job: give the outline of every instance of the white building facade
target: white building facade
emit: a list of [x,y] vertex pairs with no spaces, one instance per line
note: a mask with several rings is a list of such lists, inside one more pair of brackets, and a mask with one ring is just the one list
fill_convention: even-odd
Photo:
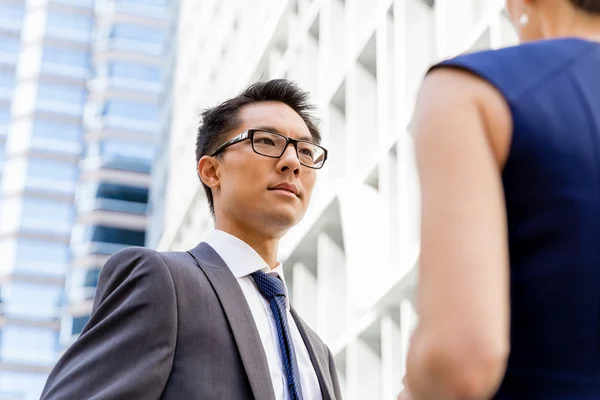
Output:
[[291,79],[310,92],[319,109],[323,144],[331,154],[324,168],[318,172],[318,182],[306,218],[281,241],[280,252],[293,303],[305,320],[319,333],[334,353],[345,399],[395,399],[401,389],[408,338],[416,320],[413,301],[419,254],[419,188],[408,127],[418,88],[429,65],[459,53],[514,44],[516,37],[503,11],[503,0],[206,0],[183,0],[180,5],[179,56],[173,99],[173,118],[164,228],[158,250],[184,250],[194,247],[214,227],[195,168],[196,130],[200,111],[240,92],[253,81],[284,77]]

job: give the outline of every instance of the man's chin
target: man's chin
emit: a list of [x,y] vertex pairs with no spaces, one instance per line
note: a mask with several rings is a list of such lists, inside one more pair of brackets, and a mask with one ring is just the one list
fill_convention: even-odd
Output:
[[302,219],[304,215],[304,212],[300,212],[296,207],[277,207],[267,210],[266,217],[267,222],[272,225],[279,227],[287,232],[291,228],[299,223]]

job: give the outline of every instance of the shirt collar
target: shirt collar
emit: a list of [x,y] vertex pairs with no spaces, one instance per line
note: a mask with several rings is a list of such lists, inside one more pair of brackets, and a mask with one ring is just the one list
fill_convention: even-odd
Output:
[[289,295],[284,276],[282,263],[278,261],[276,266],[272,271],[268,265],[252,247],[240,239],[226,232],[215,229],[207,236],[204,242],[210,245],[226,263],[236,279],[240,279],[249,275],[259,270],[263,272],[278,276],[284,284],[286,299],[286,305],[289,310]]

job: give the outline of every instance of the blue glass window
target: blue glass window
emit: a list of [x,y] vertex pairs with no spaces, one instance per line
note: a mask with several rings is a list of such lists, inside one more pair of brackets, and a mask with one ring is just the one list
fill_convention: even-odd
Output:
[[0,88],[4,88],[11,89],[14,87],[16,81],[15,76],[11,71],[1,70],[0,71]]
[[2,290],[2,296],[4,303],[4,312],[15,317],[26,318],[57,318],[60,310],[62,295],[62,288],[59,286],[20,282],[13,282],[3,285]]
[[29,160],[28,173],[28,177],[45,178],[55,181],[74,181],[78,176],[78,168],[76,164],[66,163],[59,162],[55,160],[51,160],[32,158]]
[[94,268],[92,269],[77,269],[73,270],[70,274],[71,280],[71,288],[96,288],[97,286],[100,272],[100,268]]
[[49,28],[69,29],[73,30],[89,32],[92,28],[93,24],[93,19],[91,16],[77,13],[66,13],[54,11],[50,11],[48,14],[47,24]]
[[33,198],[29,197],[23,201],[22,218],[22,224],[24,228],[34,230],[61,233],[68,233],[73,222],[75,213],[73,205],[69,203],[44,199]]
[[[8,399],[39,399],[46,382],[47,378],[46,374],[33,373],[29,372],[4,371],[0,370],[0,394],[8,394]],[[11,394],[16,394],[12,398]]]
[[11,53],[17,54],[19,52],[20,46],[19,38],[17,37],[0,37],[0,52]]
[[119,0],[119,2],[124,2],[140,4],[158,6],[164,6],[168,5],[168,0]]
[[10,120],[10,113],[8,109],[0,108],[0,137],[5,137],[8,135],[8,131]]
[[161,81],[161,69],[158,67],[146,64],[126,61],[113,61],[109,63],[109,69],[108,71],[110,76],[152,81]]
[[115,38],[131,40],[156,44],[162,44],[165,38],[165,31],[158,29],[154,29],[137,25],[123,24],[115,24],[111,32],[110,37]]
[[100,272],[100,268],[86,269],[73,269],[70,273],[70,289],[74,292],[81,288],[87,289],[92,288],[92,289],[97,287]]
[[82,130],[79,125],[65,124],[49,121],[35,120],[31,136],[35,137],[44,138],[77,142],[81,140]]
[[2,359],[23,362],[41,363],[46,364],[55,361],[56,356],[57,332],[50,329],[34,327],[5,325],[2,329],[2,333],[0,351]]
[[71,86],[43,83],[41,83],[38,90],[38,95],[40,99],[54,101],[61,101],[70,103],[81,104],[85,103],[86,94],[85,90],[81,88]]
[[65,244],[56,242],[51,242],[29,239],[19,239],[16,258],[17,270],[38,273],[46,275],[49,274],[64,274],[70,259],[69,247]]
[[83,283],[84,288],[85,287],[89,287],[93,288],[97,287],[100,273],[101,269],[97,268],[99,269],[91,269],[86,271],[85,276]]
[[[0,108],[0,125],[7,124],[10,122],[10,111],[7,109]],[[1,135],[1,131],[0,133]]]
[[89,321],[90,317],[91,316],[82,316],[80,317],[74,317],[72,320],[72,335],[79,335],[82,331],[85,326],[85,324]]
[[88,229],[86,235],[90,242],[98,242],[120,244],[131,246],[144,246],[145,240],[145,231],[138,231],[102,226],[94,226]]
[[45,46],[43,50],[42,62],[47,62],[61,64],[78,67],[88,68],[90,64],[89,53],[84,51],[61,47]]
[[28,197],[24,199],[22,206],[23,207],[22,211],[23,217],[38,219],[49,219],[53,218],[57,220],[72,220],[74,213],[74,208],[72,203],[70,203],[52,200]]
[[0,15],[6,19],[17,20],[22,20],[24,16],[25,12],[23,5],[18,3],[0,3]]
[[148,202],[148,196],[149,192],[147,188],[129,186],[112,183],[107,183],[103,182],[98,186],[96,196],[99,198],[121,200],[133,202],[146,203]]
[[105,115],[109,115],[128,118],[152,121],[156,120],[158,115],[159,109],[156,105],[127,101],[122,101],[114,100],[106,103],[104,113]]
[[106,157],[118,157],[148,161],[152,161],[154,153],[154,146],[150,144],[146,144],[130,142],[123,140],[117,140],[111,139],[102,141],[100,145],[102,155]]

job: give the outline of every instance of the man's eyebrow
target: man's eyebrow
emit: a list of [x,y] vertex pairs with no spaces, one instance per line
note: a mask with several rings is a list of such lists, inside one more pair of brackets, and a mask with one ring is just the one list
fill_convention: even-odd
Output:
[[268,125],[260,125],[253,129],[260,130],[262,130],[269,131],[277,133],[282,134],[278,129],[272,126]]
[[[260,125],[253,129],[259,130],[263,130],[281,134],[281,135],[286,136],[288,136],[282,133],[277,129],[272,126],[266,125]],[[296,139],[300,140],[312,142],[313,140],[312,136],[304,136],[304,135]]]

